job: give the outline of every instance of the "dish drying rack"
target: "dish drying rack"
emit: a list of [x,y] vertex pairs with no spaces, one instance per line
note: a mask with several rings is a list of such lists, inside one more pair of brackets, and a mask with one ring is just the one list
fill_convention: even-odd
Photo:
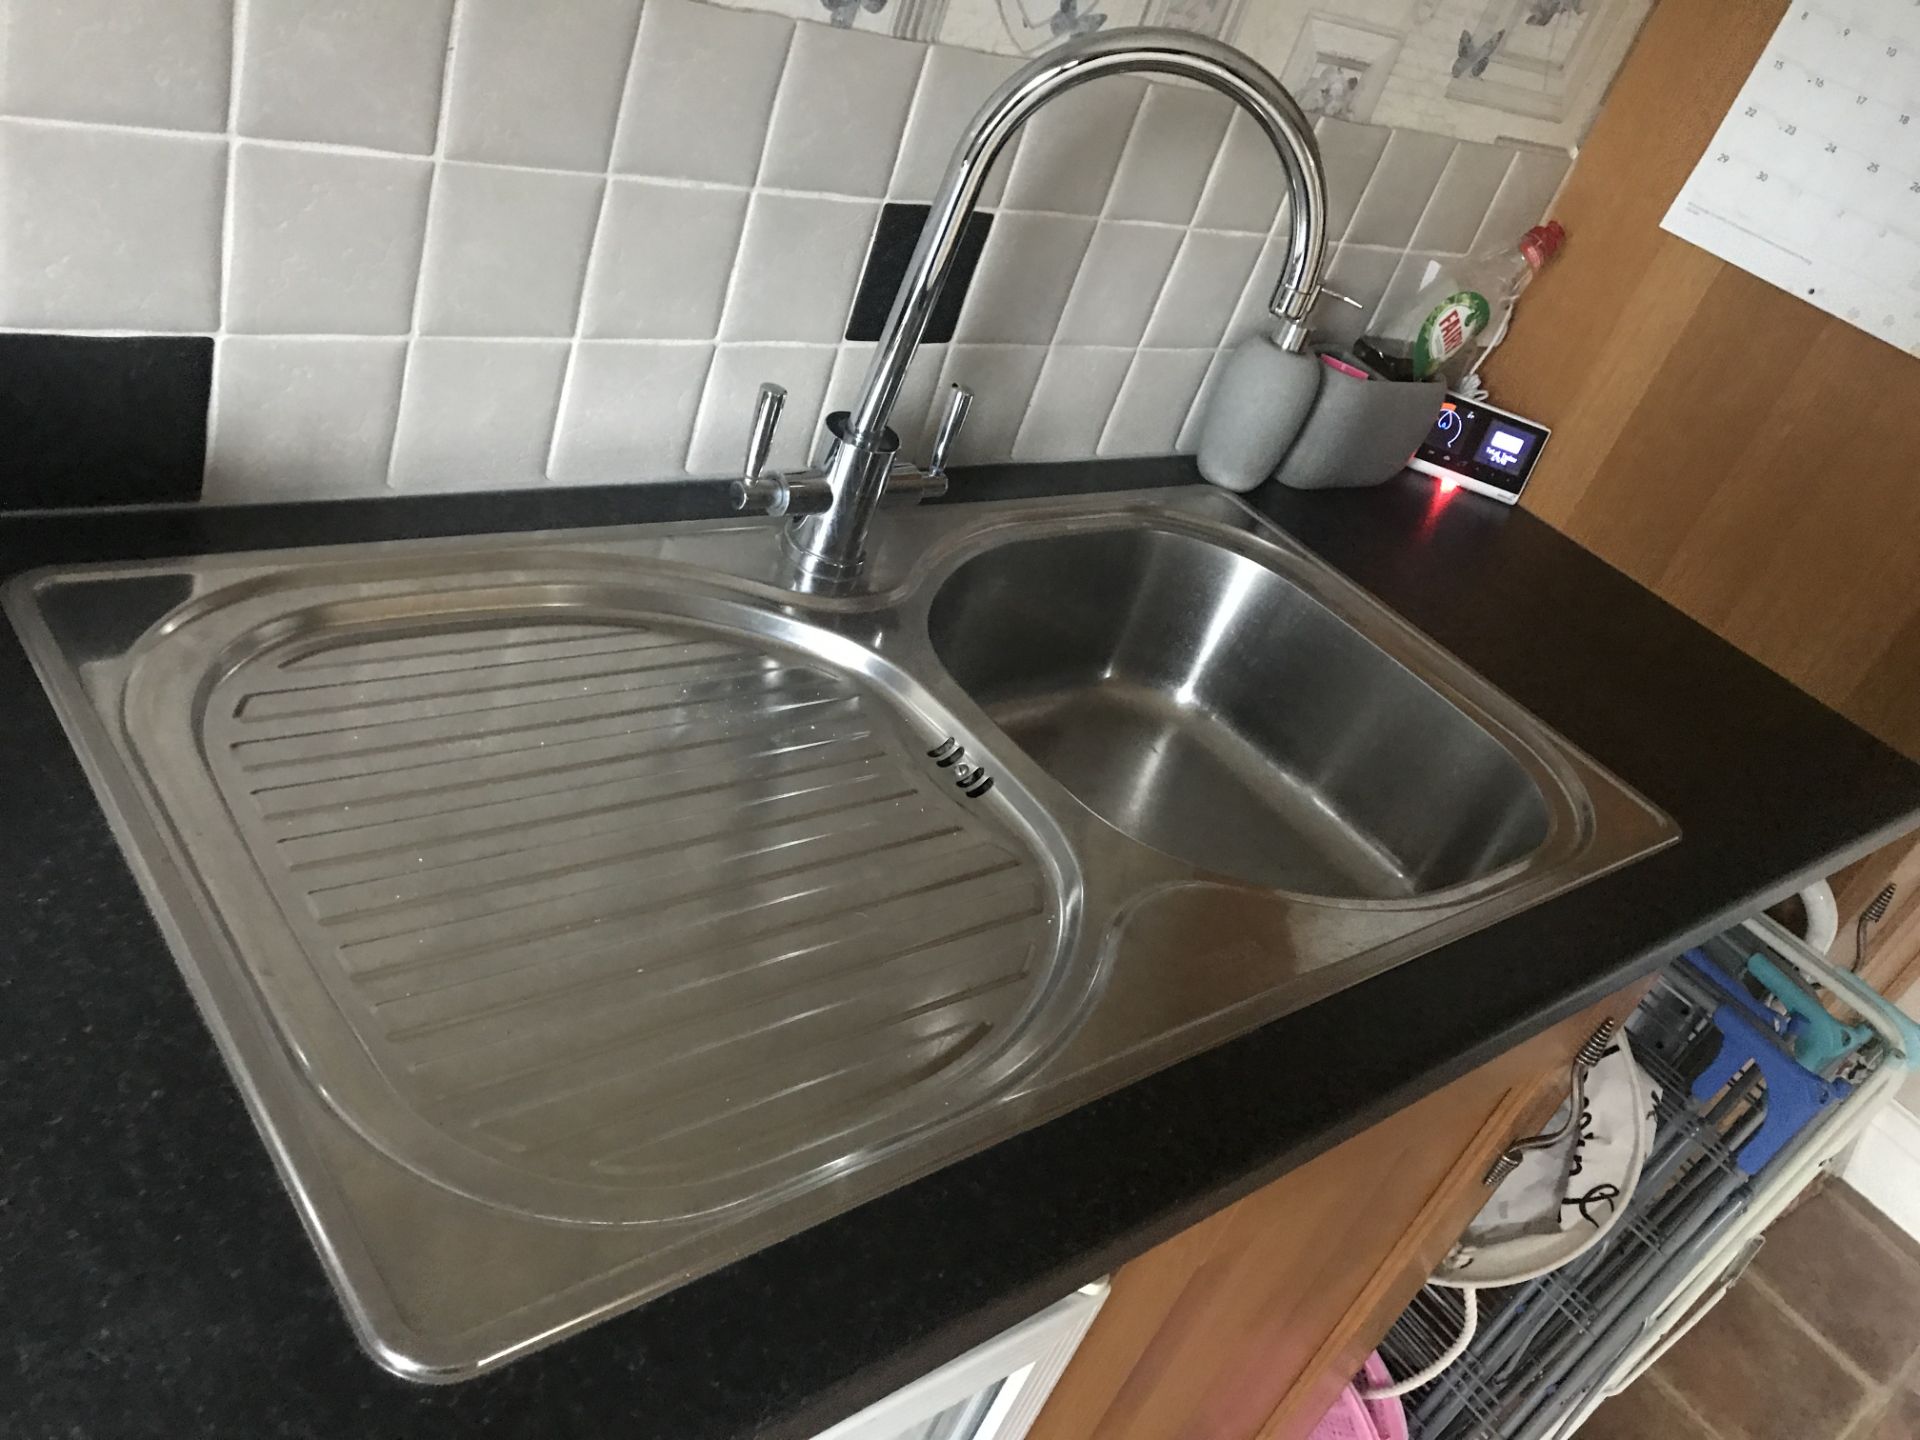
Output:
[[[1600,1243],[1557,1271],[1520,1285],[1478,1291],[1479,1326],[1464,1355],[1404,1400],[1412,1440],[1562,1440],[1660,1358],[1736,1284],[1763,1243],[1763,1233],[1829,1162],[1850,1145],[1920,1057],[1920,1032],[1894,1005],[1763,916],[1734,927],[1671,963],[1628,1022],[1635,1057],[1657,1087],[1654,1139],[1624,1215]],[[1428,1286],[1398,1320],[1380,1348],[1394,1374],[1412,1376],[1441,1360],[1463,1329],[1465,1292]],[[1818,992],[1842,1001],[1859,1023],[1829,1016]]]

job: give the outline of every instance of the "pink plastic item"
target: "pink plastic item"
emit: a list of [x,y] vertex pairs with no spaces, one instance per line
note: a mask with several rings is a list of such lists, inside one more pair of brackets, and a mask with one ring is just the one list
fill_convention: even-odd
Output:
[[[1363,1399],[1355,1385],[1349,1385],[1311,1433],[1308,1440],[1410,1440],[1402,1402],[1397,1398],[1370,1401]],[[1394,1378],[1376,1351],[1370,1355],[1361,1372],[1360,1380],[1371,1388],[1391,1386]]]

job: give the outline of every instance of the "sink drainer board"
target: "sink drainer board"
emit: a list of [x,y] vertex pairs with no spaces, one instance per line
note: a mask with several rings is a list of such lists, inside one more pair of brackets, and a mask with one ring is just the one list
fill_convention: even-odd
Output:
[[[670,621],[567,623],[565,605],[543,622],[537,589],[520,604],[468,614],[458,591],[438,597],[456,628],[427,628],[372,601],[330,627],[297,590],[198,621],[224,672],[204,684],[161,643],[128,679],[129,735],[169,814],[220,847],[235,833],[256,863],[241,885],[214,897],[223,912],[251,917],[260,884],[275,901],[241,947],[280,1028],[303,1055],[329,1057],[323,1079],[345,1117],[398,1161],[473,1198],[548,1218],[621,1222],[680,1218],[774,1195],[877,1131],[914,1123],[1015,1039],[1045,997],[1054,925],[1051,887],[1023,845],[987,823],[890,735],[884,706],[842,674]],[[218,884],[211,845],[196,866]],[[294,632],[249,650],[291,618]]]
[[871,593],[824,599],[782,592],[772,524],[700,523],[87,567],[24,576],[7,591],[12,614],[365,1344],[388,1367],[420,1379],[456,1379],[514,1357],[1121,1084],[1647,853],[1678,833],[1658,812],[1229,496],[1185,491],[890,512],[875,529]]

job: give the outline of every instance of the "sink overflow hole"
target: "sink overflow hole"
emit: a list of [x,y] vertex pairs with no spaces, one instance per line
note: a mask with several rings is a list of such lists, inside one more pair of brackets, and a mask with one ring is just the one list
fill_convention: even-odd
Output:
[[990,791],[994,784],[993,778],[985,772],[984,767],[966,761],[964,748],[954,737],[948,737],[926,753],[940,768],[953,768],[956,786],[964,791],[969,798],[979,798]]

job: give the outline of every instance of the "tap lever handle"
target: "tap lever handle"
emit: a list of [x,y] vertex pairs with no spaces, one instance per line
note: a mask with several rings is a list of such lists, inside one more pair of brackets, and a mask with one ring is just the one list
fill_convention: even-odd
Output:
[[950,451],[969,412],[973,399],[972,393],[956,383],[951,387],[946,409],[937,431],[929,460],[928,472],[933,475],[945,475]]
[[741,478],[750,485],[760,478],[766,466],[786,397],[786,390],[781,386],[770,382],[760,385],[754,412]]

